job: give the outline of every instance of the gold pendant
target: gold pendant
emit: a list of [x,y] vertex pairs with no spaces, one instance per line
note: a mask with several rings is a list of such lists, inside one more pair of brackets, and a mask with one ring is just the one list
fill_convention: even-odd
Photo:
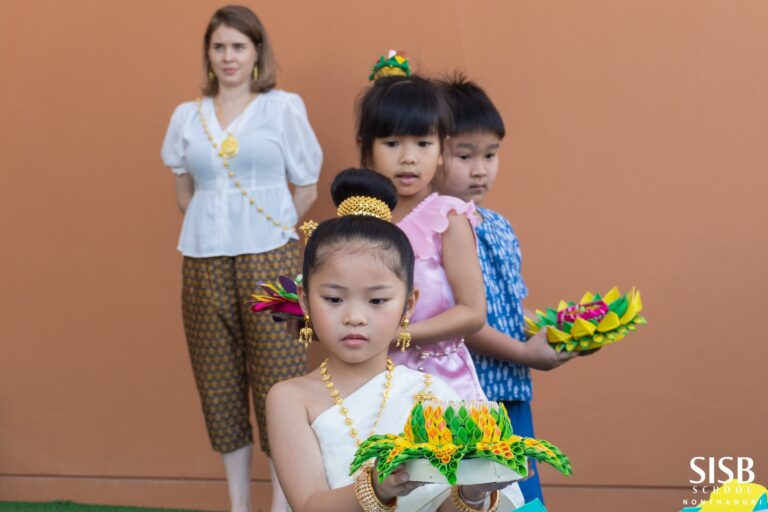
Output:
[[239,146],[238,141],[231,135],[233,134],[228,134],[226,138],[221,142],[219,153],[220,157],[229,159],[234,157],[238,154]]

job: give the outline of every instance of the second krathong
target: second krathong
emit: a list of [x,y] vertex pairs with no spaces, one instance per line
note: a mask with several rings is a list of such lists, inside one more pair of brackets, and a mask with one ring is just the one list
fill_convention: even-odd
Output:
[[548,307],[545,311],[537,310],[535,319],[526,317],[526,335],[533,336],[543,328],[547,328],[547,339],[556,351],[580,352],[594,350],[622,339],[628,334],[636,330],[638,325],[647,324],[646,319],[638,313],[643,309],[640,292],[633,288],[628,294],[622,295],[618,289],[615,287],[603,295],[587,292],[578,303],[561,301],[556,309]]

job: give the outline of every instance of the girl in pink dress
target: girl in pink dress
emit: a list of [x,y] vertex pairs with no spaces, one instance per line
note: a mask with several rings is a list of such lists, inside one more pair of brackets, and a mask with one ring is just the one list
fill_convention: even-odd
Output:
[[392,212],[393,219],[409,238],[416,256],[415,283],[419,296],[414,312],[401,328],[410,331],[413,340],[406,350],[391,346],[390,355],[396,363],[439,376],[448,382],[464,400],[485,400],[471,357],[462,339],[483,327],[486,313],[484,285],[476,251],[473,227],[477,220],[474,205],[450,196],[443,196],[432,192],[431,182],[442,161],[442,147],[450,122],[450,113],[437,87],[430,81],[415,75],[380,77],[361,99],[358,111],[357,137],[362,165],[371,168],[393,181],[399,196],[397,207]]

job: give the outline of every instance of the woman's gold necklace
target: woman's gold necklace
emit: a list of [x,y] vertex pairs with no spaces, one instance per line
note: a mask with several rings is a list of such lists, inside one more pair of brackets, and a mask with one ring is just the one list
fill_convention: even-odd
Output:
[[[231,131],[227,130],[226,129],[227,135],[220,145],[219,152],[219,157],[230,159],[236,156],[239,150],[239,143],[233,134],[237,129],[245,114],[246,107],[239,116],[236,124]],[[251,100],[248,105],[254,101],[255,100]]]
[[[235,173],[231,169],[229,165],[228,159],[232,158],[237,154],[239,147],[237,140],[229,132],[226,138],[222,141],[221,145],[217,144],[209,128],[205,117],[202,110],[202,98],[197,98],[197,110],[200,121],[204,131],[213,148],[218,151],[218,155],[222,160],[223,165],[229,178],[232,179],[235,186],[249,202],[252,205],[273,225],[289,233],[295,233],[295,229],[291,226],[284,225],[277,220],[264,210],[262,206],[256,204],[254,199],[250,196],[248,192],[242,185],[239,180],[235,179]],[[238,123],[242,119],[242,115]]]
[[[227,131],[227,137],[221,142],[219,152],[219,157],[231,159],[236,156],[239,150],[239,144],[237,140],[233,135],[232,132]],[[235,127],[233,131],[237,128]]]
[[[330,395],[338,406],[340,412],[345,419],[345,424],[350,428],[350,435],[355,441],[358,446],[362,443],[358,435],[358,431],[354,428],[352,418],[348,415],[348,410],[343,404],[343,400],[331,379],[328,373],[328,358],[321,363],[320,368],[321,379],[329,391]],[[374,434],[377,426],[380,421],[390,393],[394,366],[392,361],[388,356],[387,361],[387,373],[385,376],[385,381],[382,401],[376,418],[369,434],[369,437]]]

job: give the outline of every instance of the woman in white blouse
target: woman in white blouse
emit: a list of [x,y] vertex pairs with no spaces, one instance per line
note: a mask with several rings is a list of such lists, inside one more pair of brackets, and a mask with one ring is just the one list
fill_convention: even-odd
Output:
[[[295,276],[301,270],[300,247],[294,227],[316,199],[316,189],[323,153],[310,126],[302,100],[296,95],[275,89],[275,69],[271,46],[263,25],[252,11],[243,6],[227,6],[215,12],[204,35],[204,61],[207,77],[202,100],[180,104],[172,116],[162,149],[163,162],[175,173],[176,199],[184,217],[178,248],[184,256],[182,301],[184,326],[197,385],[212,447],[223,454],[233,511],[250,511],[250,468],[253,437],[249,417],[249,388],[253,398],[262,449],[269,455],[263,402],[270,387],[277,381],[301,375],[305,370],[306,352],[282,324],[274,323],[268,315],[250,313],[249,303],[259,281],[275,279],[279,275]],[[273,472],[273,511],[284,506],[277,501],[282,495]]]

